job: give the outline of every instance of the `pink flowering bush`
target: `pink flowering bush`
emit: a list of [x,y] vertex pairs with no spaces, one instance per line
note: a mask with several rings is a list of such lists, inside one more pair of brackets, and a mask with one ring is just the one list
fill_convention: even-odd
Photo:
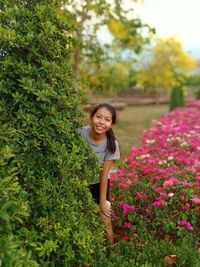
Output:
[[136,239],[147,240],[150,236],[158,240],[167,238],[173,241],[178,237],[189,235],[200,236],[200,102],[194,101],[189,103],[187,107],[183,108],[178,108],[162,117],[153,127],[145,132],[141,139],[141,145],[138,147],[133,147],[130,154],[116,173],[112,173],[111,177],[112,199],[112,204],[114,211],[113,223],[116,231],[119,235],[120,239],[129,240]]

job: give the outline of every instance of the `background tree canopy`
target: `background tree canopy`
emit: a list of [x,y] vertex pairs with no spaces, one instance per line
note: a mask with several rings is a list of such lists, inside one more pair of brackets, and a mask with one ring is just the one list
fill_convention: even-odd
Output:
[[143,65],[139,73],[138,78],[139,83],[144,86],[146,90],[155,91],[168,91],[174,86],[180,83],[180,80],[187,76],[194,68],[195,64],[195,60],[185,53],[180,43],[176,39],[172,38],[165,39],[160,39],[156,40],[156,44],[150,51],[148,59],[143,61],[144,67]]
[[[137,18],[132,9],[126,9],[122,0],[111,1],[97,0],[90,0],[82,1],[74,0],[68,4],[62,6],[62,16],[73,21],[75,26],[73,29],[72,34],[77,41],[73,54],[73,58],[72,58],[74,69],[76,76],[76,86],[86,91],[90,90],[95,91],[96,88],[92,81],[90,84],[91,73],[103,82],[103,87],[107,87],[107,91],[113,91],[115,85],[111,85],[107,74],[102,78],[102,73],[105,73],[104,66],[108,64],[108,59],[112,58],[116,59],[116,55],[120,57],[123,50],[133,54],[140,52],[144,44],[148,43],[155,30],[142,22],[139,18]],[[102,44],[97,37],[97,33],[101,30],[102,27],[106,28],[113,38],[112,42],[106,45]],[[126,78],[126,83],[129,83],[128,79],[128,75]],[[116,87],[114,91],[118,92],[118,87]],[[124,67],[128,67],[125,62]],[[133,69],[129,66],[129,70]]]

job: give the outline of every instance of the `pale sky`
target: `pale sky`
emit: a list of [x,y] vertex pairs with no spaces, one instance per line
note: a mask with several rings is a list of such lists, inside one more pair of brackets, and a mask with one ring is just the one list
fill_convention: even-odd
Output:
[[[156,35],[159,37],[170,37],[174,36],[182,43],[184,50],[192,56],[200,58],[200,0],[141,0],[140,3],[136,3],[131,0],[124,0],[124,4],[129,8],[134,8],[134,14],[139,16],[142,20],[144,22],[155,28],[156,28]],[[98,35],[103,42],[108,42],[111,40],[111,36],[104,27]]]
[[[190,52],[192,56],[200,57],[200,0],[143,0],[142,3],[135,5],[134,3],[134,9],[136,14],[139,14],[139,17],[145,22],[151,26],[156,28],[156,32],[159,37],[163,37],[174,36],[181,42],[186,52]],[[130,1],[129,4],[130,7]]]

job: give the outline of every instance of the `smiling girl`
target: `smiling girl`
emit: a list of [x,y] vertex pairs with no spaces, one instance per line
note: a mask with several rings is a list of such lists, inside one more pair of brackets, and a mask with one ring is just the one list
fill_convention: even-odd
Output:
[[112,127],[116,122],[116,111],[111,105],[106,103],[103,103],[96,106],[92,111],[90,115],[90,125],[82,128],[80,132],[82,136],[88,143],[92,148],[95,154],[98,158],[101,164],[102,162],[102,167],[99,173],[99,181],[93,181],[90,185],[90,190],[95,201],[99,204],[100,210],[100,214],[106,227],[107,233],[107,240],[112,243],[114,240],[111,221],[111,215],[112,209],[109,200],[109,173],[114,162],[114,160],[118,160],[120,157],[120,153],[118,141],[116,139]]

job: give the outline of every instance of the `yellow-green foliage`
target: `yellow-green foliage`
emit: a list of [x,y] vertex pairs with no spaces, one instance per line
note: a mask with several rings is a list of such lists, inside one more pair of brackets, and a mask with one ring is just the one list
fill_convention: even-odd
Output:
[[138,76],[139,83],[147,89],[153,91],[161,90],[167,91],[178,84],[179,84],[179,76],[182,75],[186,76],[192,71],[195,66],[195,60],[185,53],[179,41],[173,38],[169,38],[167,39],[163,39],[157,40],[156,45],[151,52],[150,59],[146,66],[142,69]]
[[126,38],[127,34],[128,33],[126,28],[125,27],[125,26],[122,21],[111,18],[108,23],[108,27],[109,29],[117,38],[122,39]]
[[105,94],[115,94],[127,88],[129,83],[129,77],[130,65],[129,67],[127,63],[120,62],[120,63],[115,62],[115,63],[110,62],[112,63],[103,64],[101,68],[96,70],[94,74],[93,72],[89,77],[89,81],[90,87],[91,88],[96,92],[102,93]]

